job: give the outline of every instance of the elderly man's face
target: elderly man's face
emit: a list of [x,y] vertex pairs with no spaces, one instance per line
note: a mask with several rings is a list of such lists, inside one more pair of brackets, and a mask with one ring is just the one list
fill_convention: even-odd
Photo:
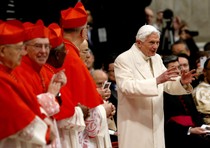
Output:
[[100,70],[97,70],[93,72],[93,78],[96,84],[97,88],[102,88],[102,87],[104,84],[108,79],[108,77],[106,73]]
[[110,81],[115,82],[116,81],[114,71],[114,63],[110,63],[108,66],[108,76]]
[[181,44],[174,44],[172,47],[172,53],[175,55],[177,55],[181,53],[188,54],[186,55],[190,56],[190,51],[187,49],[185,44],[183,43],[179,43]]
[[179,57],[178,60],[180,64],[181,69],[185,71],[185,72],[189,72],[190,70],[189,63],[188,59],[187,59],[183,57]]
[[143,53],[144,55],[150,57],[150,56],[154,56],[156,53],[159,45],[160,39],[158,35],[159,34],[153,33],[152,34],[148,36],[144,42],[140,41],[141,40],[137,41],[137,45]]
[[27,53],[25,52],[23,42],[18,42],[20,43],[14,44],[4,45],[0,46],[0,51],[2,56],[0,56],[0,62],[1,60],[4,64],[6,66],[12,69],[13,69],[17,66],[21,64],[20,63],[23,55],[24,56]]
[[93,53],[91,53],[90,49],[89,51],[89,56],[86,61],[86,65],[89,70],[94,67],[94,59],[95,61]]
[[79,51],[80,49],[79,53],[80,51],[80,57],[85,64],[86,65],[87,65],[87,61],[90,56],[89,47],[88,49],[88,44],[87,40],[84,40],[82,44],[79,46]]
[[47,38],[36,38],[32,40],[27,43],[26,44],[26,49],[28,53],[29,58],[33,60],[36,63],[41,66],[46,63],[47,60],[49,55],[50,50],[50,46],[49,39]]

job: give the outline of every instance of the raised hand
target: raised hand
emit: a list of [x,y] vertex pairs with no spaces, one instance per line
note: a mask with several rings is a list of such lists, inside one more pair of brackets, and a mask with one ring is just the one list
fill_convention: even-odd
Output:
[[184,86],[184,84],[188,84],[192,82],[192,81],[196,79],[194,77],[198,76],[198,74],[197,74],[195,69],[192,70],[188,72],[182,71],[181,72],[181,82]]
[[52,75],[54,76],[51,78],[50,84],[49,82],[47,93],[48,92],[54,95],[55,96],[59,93],[62,86],[62,84],[61,83],[56,81],[55,78],[56,80],[56,75]]
[[173,67],[166,70],[166,71],[156,78],[157,84],[159,84],[163,83],[167,81],[176,81],[172,78],[174,78],[180,75],[180,71],[181,70],[177,69],[177,67]]
[[106,111],[107,118],[109,118],[111,115],[112,117],[115,112],[115,108],[113,104],[106,101],[104,101],[104,104],[102,104]]
[[65,70],[63,70],[59,71],[59,72],[55,74],[54,81],[58,83],[61,83],[61,86],[65,85],[67,82],[67,78],[65,74]]
[[110,98],[111,94],[111,90],[108,88],[103,89],[105,88],[97,88],[98,93],[102,96],[103,100],[108,100]]

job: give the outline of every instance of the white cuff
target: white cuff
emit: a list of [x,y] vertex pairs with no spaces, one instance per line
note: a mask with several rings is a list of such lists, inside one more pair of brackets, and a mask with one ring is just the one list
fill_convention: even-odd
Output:
[[190,132],[190,129],[193,127],[189,127],[187,134],[188,135],[192,134]]
[[116,134],[115,133],[115,131],[111,130],[109,130],[109,134],[112,135]]

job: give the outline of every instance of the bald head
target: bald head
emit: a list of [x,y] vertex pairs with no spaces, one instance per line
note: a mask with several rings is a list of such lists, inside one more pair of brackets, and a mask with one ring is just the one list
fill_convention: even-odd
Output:
[[96,69],[98,70],[94,70],[92,73],[92,76],[97,86],[97,88],[101,88],[103,86],[104,82],[108,80],[108,77],[107,72],[106,74],[103,70],[99,69]]

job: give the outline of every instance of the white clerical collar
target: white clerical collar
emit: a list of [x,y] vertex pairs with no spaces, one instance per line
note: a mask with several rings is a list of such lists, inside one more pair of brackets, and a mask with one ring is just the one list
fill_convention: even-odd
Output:
[[152,57],[149,57],[143,54],[144,53],[140,50],[139,50],[141,55],[145,61],[147,61]]
[[152,58],[145,55],[144,54],[141,50],[136,44],[137,43],[134,44],[136,48],[139,52],[139,53],[143,58],[145,61],[150,61],[148,60]]

